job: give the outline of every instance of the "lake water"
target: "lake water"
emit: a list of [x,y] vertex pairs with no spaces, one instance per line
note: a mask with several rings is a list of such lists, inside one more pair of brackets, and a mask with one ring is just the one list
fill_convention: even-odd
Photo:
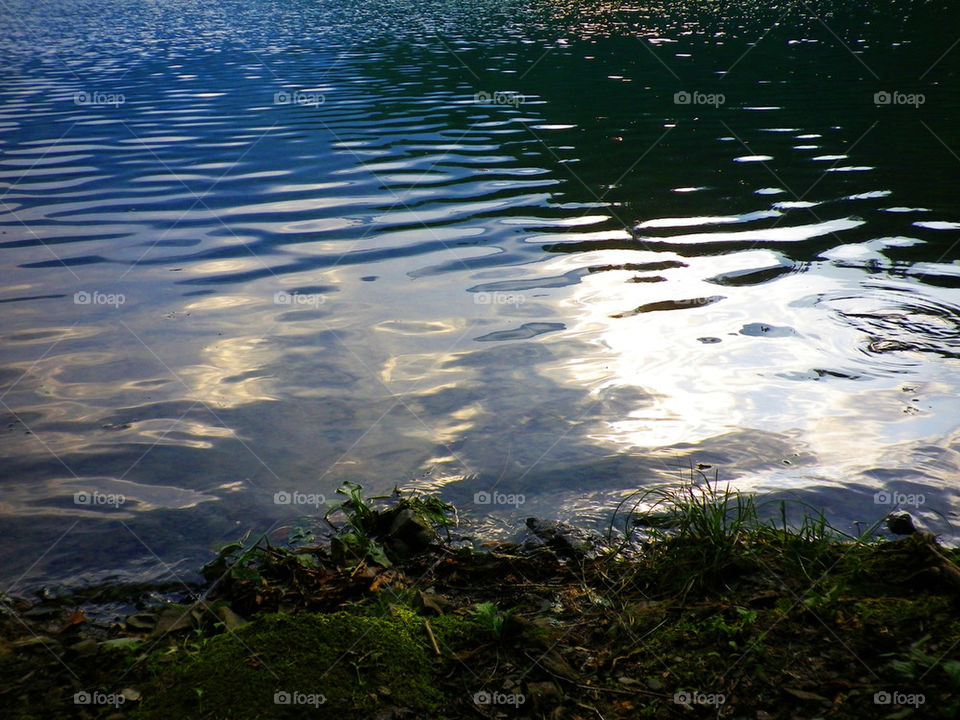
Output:
[[[344,479],[383,493],[397,485],[438,491],[491,532],[506,532],[528,514],[602,526],[617,501],[637,489],[677,480],[699,462],[739,489],[791,495],[821,509],[842,528],[884,517],[889,492],[933,530],[954,539],[960,470],[960,61],[955,8],[938,2],[652,2],[249,0],[7,1],[0,8],[0,414],[0,575],[17,590],[46,582],[190,575],[219,542],[289,524],[314,507],[274,501],[331,499]],[[494,505],[473,501],[481,492],[496,492]]]

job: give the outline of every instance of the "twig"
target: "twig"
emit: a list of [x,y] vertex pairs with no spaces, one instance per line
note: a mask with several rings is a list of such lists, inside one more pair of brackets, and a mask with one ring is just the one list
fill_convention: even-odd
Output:
[[442,655],[441,654],[431,627],[429,621],[426,619],[424,619],[424,625],[428,636],[435,653],[438,657]]
[[595,686],[574,682],[573,684],[577,687],[589,690],[619,694],[624,695],[635,695],[639,694],[662,698],[665,697],[664,693],[651,691],[638,688],[627,690],[623,690],[615,688],[608,688],[600,686]]
[[366,565],[366,560],[364,557],[357,565],[350,574],[349,577],[352,579],[360,570],[360,569]]
[[598,717],[602,720],[605,720],[603,716],[598,709],[594,707],[580,702],[574,703],[581,708],[595,712]]

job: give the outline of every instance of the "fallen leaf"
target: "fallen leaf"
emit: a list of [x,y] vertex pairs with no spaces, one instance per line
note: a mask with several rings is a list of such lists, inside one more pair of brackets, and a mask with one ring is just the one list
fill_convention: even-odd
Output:
[[60,629],[58,632],[62,633],[74,626],[85,622],[86,620],[84,611],[81,608],[67,615],[65,624]]

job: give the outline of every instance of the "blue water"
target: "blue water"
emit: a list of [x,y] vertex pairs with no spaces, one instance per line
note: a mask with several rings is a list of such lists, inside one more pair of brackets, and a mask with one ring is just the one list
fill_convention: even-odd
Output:
[[[924,498],[910,509],[930,529],[955,539],[960,442],[960,139],[957,84],[960,56],[942,2],[723,3],[389,2],[149,2],[10,2],[0,5],[0,414],[0,575],[9,589],[104,578],[188,577],[216,546],[249,528],[277,533],[317,507],[275,500],[334,495],[344,479],[383,493],[395,486],[439,491],[485,532],[507,532],[528,514],[602,526],[619,500],[637,489],[677,480],[698,462],[742,490],[792,495],[823,509],[842,528],[876,521],[891,509],[876,492]],[[476,503],[475,492],[523,495],[523,505]]]

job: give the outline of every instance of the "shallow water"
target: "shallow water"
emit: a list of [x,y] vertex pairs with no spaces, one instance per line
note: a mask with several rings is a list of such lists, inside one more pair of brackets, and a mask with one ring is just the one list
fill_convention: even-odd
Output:
[[[627,493],[678,478],[697,462],[743,489],[790,494],[825,510],[839,526],[877,521],[889,510],[877,492],[898,493],[932,530],[955,538],[960,441],[960,247],[958,80],[960,55],[946,3],[737,3],[373,2],[11,2],[0,7],[0,332],[1,576],[20,588],[51,581],[189,574],[213,547],[245,530],[284,527],[313,507],[275,502],[277,492],[332,497],[343,479],[382,493],[399,485],[439,490],[468,514],[505,528],[530,514],[601,525]],[[474,494],[523,495],[524,505],[476,504]]]

